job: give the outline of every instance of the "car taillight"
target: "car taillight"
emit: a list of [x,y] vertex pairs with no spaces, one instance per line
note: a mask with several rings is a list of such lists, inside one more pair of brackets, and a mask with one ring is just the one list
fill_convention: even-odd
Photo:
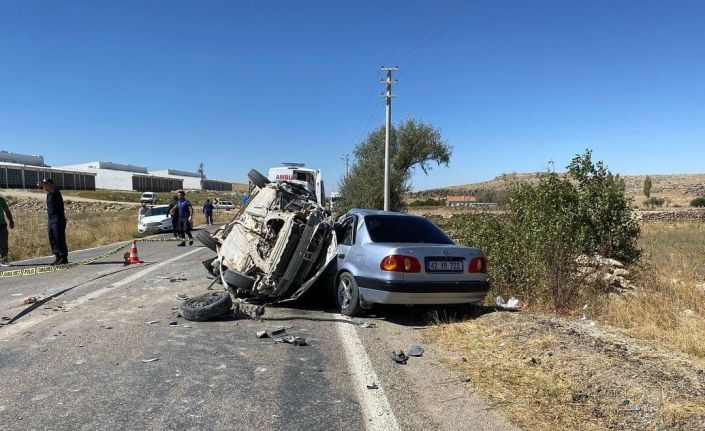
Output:
[[487,269],[486,260],[484,257],[473,257],[469,263],[468,272],[473,273],[485,273]]
[[411,273],[416,273],[420,272],[421,268],[420,262],[415,257],[400,255],[389,255],[382,259],[380,266],[381,271],[387,271]]

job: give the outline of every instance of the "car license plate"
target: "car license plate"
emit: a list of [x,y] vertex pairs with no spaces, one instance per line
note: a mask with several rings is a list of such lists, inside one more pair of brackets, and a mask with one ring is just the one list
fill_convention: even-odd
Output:
[[427,266],[426,270],[429,272],[463,272],[463,262],[459,260],[455,261],[445,260],[432,260],[427,262]]

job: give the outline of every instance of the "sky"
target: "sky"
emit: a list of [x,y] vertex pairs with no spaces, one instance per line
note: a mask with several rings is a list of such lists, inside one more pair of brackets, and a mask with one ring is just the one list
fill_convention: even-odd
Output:
[[519,1],[256,1],[66,1],[0,0],[0,150],[44,156],[47,164],[55,166],[102,160],[146,166],[154,170],[169,168],[194,171],[202,161],[208,178],[246,182],[249,169],[264,171],[283,162],[301,162],[320,169],[331,191],[346,170],[340,156],[351,153],[370,131],[385,124],[381,65],[398,65],[392,110],[394,124],[409,117],[433,124],[454,149],[449,167],[435,167],[426,175],[418,169],[411,178],[414,191],[487,180],[504,173],[545,171],[551,162],[559,172],[575,154],[591,148],[594,160],[603,160],[613,172],[622,174],[703,173],[705,146],[705,1]]

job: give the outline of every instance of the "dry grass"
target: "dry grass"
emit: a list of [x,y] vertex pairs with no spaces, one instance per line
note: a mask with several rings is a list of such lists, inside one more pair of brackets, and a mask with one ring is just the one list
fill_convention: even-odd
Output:
[[637,268],[632,269],[635,276],[633,280],[639,289],[633,294],[624,297],[614,296],[604,302],[596,317],[619,327],[627,329],[629,333],[637,337],[656,341],[664,345],[705,359],[705,264],[705,225],[697,223],[650,223],[643,226],[641,242],[646,254],[642,264]]
[[[558,429],[563,430],[605,430],[607,422],[585,416],[585,412],[571,404],[572,394],[576,391],[572,382],[563,376],[556,370],[551,371],[535,366],[527,366],[527,362],[532,360],[525,353],[531,346],[517,344],[513,338],[501,328],[480,320],[437,326],[432,329],[430,336],[462,354],[465,360],[457,366],[462,374],[469,379],[475,389],[489,397],[490,402],[501,409],[512,422],[528,430]],[[532,342],[542,344],[541,348],[552,346],[552,340],[540,338]]]
[[[118,211],[88,212],[67,215],[68,223],[66,232],[69,251],[84,249],[128,240],[142,236],[137,231],[136,211],[132,208]],[[51,255],[47,231],[47,218],[45,213],[14,212],[16,223],[15,229],[10,230],[10,259],[14,261]],[[214,214],[214,223],[220,223],[228,221],[235,215],[236,211],[221,211]],[[198,226],[205,223],[205,217],[195,208],[193,225]]]
[[[67,240],[69,251],[93,247],[130,239],[136,236],[136,219],[134,210],[129,210],[95,213],[86,213],[70,215],[67,227]],[[51,255],[47,231],[47,218],[45,214],[27,213],[16,213],[15,217],[16,223],[15,229],[10,230],[10,260],[18,260]]]
[[[625,295],[586,295],[587,310],[579,309],[563,317],[523,313],[513,314],[499,313],[459,322],[444,315],[430,316],[435,325],[428,333],[430,340],[437,341],[463,356],[466,360],[453,365],[472,382],[475,389],[495,404],[515,423],[528,430],[593,430],[613,428],[634,430],[649,429],[702,429],[705,419],[702,377],[705,360],[705,225],[696,223],[648,223],[643,226],[641,244],[646,254],[640,266],[630,268],[632,281],[638,288]],[[575,318],[584,314],[598,323],[594,326]],[[570,333],[570,327],[588,328],[581,334]],[[634,404],[641,409],[637,412],[629,410]],[[542,308],[533,306],[534,314]]]

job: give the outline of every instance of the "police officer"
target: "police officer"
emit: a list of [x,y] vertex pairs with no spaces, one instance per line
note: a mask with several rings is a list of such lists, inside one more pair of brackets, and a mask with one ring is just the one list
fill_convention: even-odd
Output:
[[47,192],[46,199],[48,219],[48,234],[50,243],[55,259],[52,265],[63,264],[68,264],[68,251],[65,231],[67,221],[65,215],[63,197],[51,178],[43,179],[40,186]]

